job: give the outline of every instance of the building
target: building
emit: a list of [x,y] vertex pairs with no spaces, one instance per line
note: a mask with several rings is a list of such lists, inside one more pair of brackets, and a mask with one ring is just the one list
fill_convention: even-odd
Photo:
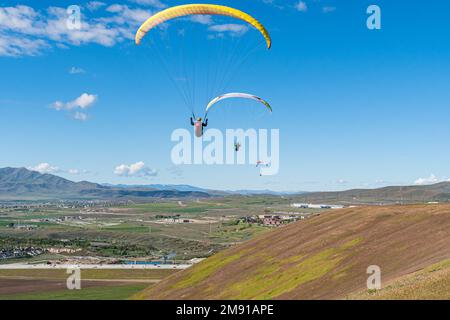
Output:
[[278,216],[265,216],[262,220],[263,225],[267,226],[276,227],[280,226],[282,223],[282,219]]
[[57,254],[66,253],[73,253],[81,251],[83,249],[77,248],[79,249],[71,248],[61,247],[63,248],[48,248],[47,251],[51,253]]
[[321,204],[316,204],[298,203],[293,203],[292,202],[291,207],[297,208],[320,209],[340,209],[345,207],[343,205],[339,205]]

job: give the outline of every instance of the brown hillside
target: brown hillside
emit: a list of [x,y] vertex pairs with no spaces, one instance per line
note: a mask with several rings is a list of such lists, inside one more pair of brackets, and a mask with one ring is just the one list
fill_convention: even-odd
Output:
[[252,240],[219,253],[187,270],[175,274],[143,292],[137,297],[150,299],[339,299],[347,297],[351,294],[366,290],[367,270],[368,265],[377,265],[381,267],[383,285],[450,257],[450,205],[412,205],[410,206],[358,207],[326,212],[318,217],[288,225],[277,229]]

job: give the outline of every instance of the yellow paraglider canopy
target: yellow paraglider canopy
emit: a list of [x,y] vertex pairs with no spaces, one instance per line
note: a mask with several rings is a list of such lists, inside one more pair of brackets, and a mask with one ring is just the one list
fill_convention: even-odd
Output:
[[139,45],[146,33],[156,26],[169,20],[179,17],[191,15],[220,15],[233,17],[245,21],[254,27],[262,34],[266,41],[268,50],[271,46],[271,39],[269,34],[265,27],[257,20],[248,14],[239,10],[226,6],[207,4],[190,4],[186,5],[175,6],[159,12],[149,18],[141,25],[136,34],[135,39],[136,44]]

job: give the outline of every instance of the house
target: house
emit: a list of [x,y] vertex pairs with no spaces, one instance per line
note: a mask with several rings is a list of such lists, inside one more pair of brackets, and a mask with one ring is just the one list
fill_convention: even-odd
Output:
[[267,216],[262,219],[262,221],[263,225],[268,226],[275,227],[279,227],[277,226],[281,225],[282,221],[279,216]]

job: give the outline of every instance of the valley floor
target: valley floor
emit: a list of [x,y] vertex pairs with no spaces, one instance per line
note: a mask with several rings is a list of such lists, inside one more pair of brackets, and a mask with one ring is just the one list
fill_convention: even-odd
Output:
[[106,270],[90,269],[81,271],[81,290],[69,290],[66,283],[68,275],[65,270],[59,269],[55,270],[45,269],[15,269],[5,270],[0,270],[0,300],[117,300],[128,299],[145,288],[178,271],[175,269],[132,269],[120,270],[114,269]]

